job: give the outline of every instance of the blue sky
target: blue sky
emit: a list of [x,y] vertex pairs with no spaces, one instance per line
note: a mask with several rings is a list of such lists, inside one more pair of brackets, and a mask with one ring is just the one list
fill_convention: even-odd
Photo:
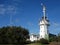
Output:
[[[43,3],[46,7],[46,15],[50,21],[50,23],[49,32],[54,34],[58,34],[60,31],[60,0],[0,0],[0,27],[12,25],[17,26],[21,26],[28,29],[30,33],[33,33],[38,34],[39,32],[39,24],[38,26],[39,22],[39,21],[43,15],[41,3]],[[12,15],[12,19],[11,17]],[[11,22],[10,20],[11,18]]]

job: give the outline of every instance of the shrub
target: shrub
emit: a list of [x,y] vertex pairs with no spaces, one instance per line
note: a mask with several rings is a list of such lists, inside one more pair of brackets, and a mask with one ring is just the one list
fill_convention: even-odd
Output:
[[45,44],[49,44],[49,41],[45,39],[41,38],[43,39],[40,39],[40,43]]

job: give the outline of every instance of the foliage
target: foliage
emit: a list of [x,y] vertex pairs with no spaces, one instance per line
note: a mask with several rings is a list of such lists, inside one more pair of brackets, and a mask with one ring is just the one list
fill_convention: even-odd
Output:
[[3,44],[1,43],[6,44],[6,43],[9,44],[21,44],[25,43],[27,38],[29,37],[29,33],[27,29],[21,27],[11,26],[12,27],[8,26],[6,27],[4,27],[0,28],[0,44]]
[[57,41],[55,42],[60,42],[60,34],[59,32],[57,36],[53,34],[50,33],[49,36],[49,40],[50,42]]
[[43,45],[40,43],[32,43],[30,44],[26,44],[29,45]]
[[45,44],[49,44],[49,41],[45,39],[41,38],[43,39],[40,39],[40,43]]
[[58,42],[60,42],[60,33],[58,33]]

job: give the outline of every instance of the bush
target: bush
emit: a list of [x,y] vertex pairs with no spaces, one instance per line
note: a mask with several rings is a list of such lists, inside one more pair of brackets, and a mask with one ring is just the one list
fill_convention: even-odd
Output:
[[26,41],[25,44],[30,44],[32,42],[30,41]]
[[22,27],[10,26],[12,27],[8,26],[6,27],[4,27],[0,28],[0,44],[23,44],[27,41],[26,40],[29,36],[29,31],[26,29]]
[[49,44],[49,41],[45,39],[41,38],[43,39],[40,39],[40,43],[45,44]]

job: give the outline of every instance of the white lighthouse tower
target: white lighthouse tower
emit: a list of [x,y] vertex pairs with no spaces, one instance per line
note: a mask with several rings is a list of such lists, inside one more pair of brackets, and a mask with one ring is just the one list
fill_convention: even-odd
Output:
[[48,25],[49,27],[49,21],[46,16],[46,8],[43,4],[43,15],[44,15],[39,23],[40,29],[40,39],[43,38],[48,40],[49,38]]

